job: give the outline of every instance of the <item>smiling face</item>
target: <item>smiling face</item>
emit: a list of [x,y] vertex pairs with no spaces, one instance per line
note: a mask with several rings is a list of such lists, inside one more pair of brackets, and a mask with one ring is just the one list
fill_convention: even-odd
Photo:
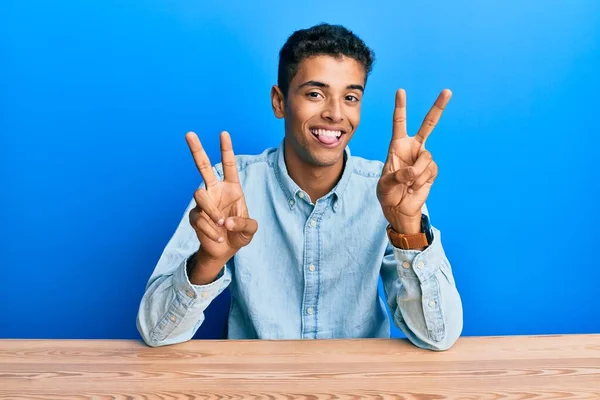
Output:
[[335,165],[343,161],[344,150],[359,124],[360,118],[360,109],[366,76],[363,66],[353,58],[322,55],[306,58],[300,63],[297,73],[290,82],[286,100],[276,85],[272,92],[273,107],[277,117],[285,119],[286,151],[292,150],[294,154],[288,155],[297,157],[307,165],[323,167]]

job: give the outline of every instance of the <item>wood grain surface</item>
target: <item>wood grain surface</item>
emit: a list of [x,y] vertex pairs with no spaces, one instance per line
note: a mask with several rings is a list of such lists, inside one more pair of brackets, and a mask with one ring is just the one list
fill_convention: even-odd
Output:
[[150,348],[138,341],[104,340],[0,340],[0,399],[34,400],[39,399],[188,399],[411,399],[435,400],[440,399],[600,399],[600,335],[558,335],[550,336],[462,337],[450,351],[436,352],[418,349],[404,340],[388,339],[277,341],[195,341],[159,348]]

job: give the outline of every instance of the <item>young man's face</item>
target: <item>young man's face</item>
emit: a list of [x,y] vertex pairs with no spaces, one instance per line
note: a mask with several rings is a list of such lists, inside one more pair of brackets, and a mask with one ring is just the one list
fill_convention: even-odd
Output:
[[360,109],[365,81],[365,70],[358,61],[346,57],[336,58],[329,56],[315,56],[301,61],[297,73],[290,83],[287,98],[285,102],[285,131],[286,139],[299,157],[305,162],[317,166],[329,166],[334,165],[341,160],[345,149],[360,121]]

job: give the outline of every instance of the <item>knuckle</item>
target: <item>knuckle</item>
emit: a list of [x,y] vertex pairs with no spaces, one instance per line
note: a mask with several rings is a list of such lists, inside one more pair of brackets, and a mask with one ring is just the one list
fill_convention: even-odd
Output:
[[199,169],[204,170],[204,169],[208,169],[212,168],[211,163],[206,160],[200,160],[198,163],[198,165]]
[[191,221],[191,223],[192,227],[196,230],[201,230],[202,228],[202,218],[198,216],[195,216]]
[[432,128],[436,126],[437,121],[435,119],[431,118],[427,118],[424,120],[424,124],[428,125],[427,126]]
[[206,189],[200,188],[194,192],[194,198],[197,200],[203,199],[207,193]]
[[209,237],[214,240],[217,240],[219,236],[220,235],[215,232],[207,229],[206,231],[205,229],[205,234]]

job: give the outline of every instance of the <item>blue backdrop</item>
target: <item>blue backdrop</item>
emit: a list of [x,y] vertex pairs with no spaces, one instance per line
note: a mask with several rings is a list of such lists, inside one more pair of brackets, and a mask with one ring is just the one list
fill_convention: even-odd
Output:
[[[378,56],[364,99],[362,123],[350,146],[354,154],[383,161],[389,141],[395,89],[407,89],[409,129],[413,135],[440,90],[448,86],[455,94],[428,144],[441,170],[428,202],[434,225],[440,228],[464,303],[464,335],[534,334],[600,332],[599,262],[597,239],[600,169],[595,161],[600,143],[598,121],[600,85],[600,1],[547,1],[357,2],[218,2],[141,0],[89,2],[69,0],[54,2],[11,0],[0,2],[0,170],[1,176],[0,337],[45,338],[136,338],[135,317],[145,284],[200,180],[183,138],[188,130],[198,131],[212,159],[218,161],[218,133],[229,129],[237,153],[258,153],[282,140],[283,124],[272,115],[269,98],[270,85],[276,82],[278,50],[291,32],[323,21],[344,24],[360,35]],[[229,299],[226,294],[213,304],[197,337],[221,336]]]

